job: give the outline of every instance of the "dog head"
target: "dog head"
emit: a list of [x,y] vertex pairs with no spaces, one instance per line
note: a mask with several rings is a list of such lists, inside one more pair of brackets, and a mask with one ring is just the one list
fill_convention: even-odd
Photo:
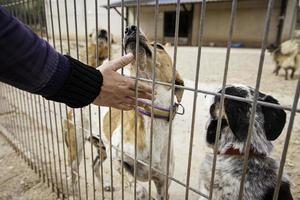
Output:
[[268,52],[272,53],[278,51],[279,49],[279,47],[278,46],[274,44],[271,44],[267,46],[267,48]]
[[[245,141],[246,141],[249,127],[251,112],[251,103],[225,98],[222,116],[220,143],[219,151],[226,151],[227,149],[232,147],[239,150],[242,153]],[[261,105],[257,105],[257,109],[255,114],[253,131],[251,141],[252,148],[258,153],[262,153],[266,155],[272,151],[272,145],[270,141],[275,140],[281,133],[284,127],[286,120],[286,114],[283,109],[273,108]],[[217,125],[220,107],[220,96],[215,96],[210,107],[210,118],[208,122],[206,139],[208,144],[212,145],[215,144]],[[225,94],[240,97],[251,100],[254,100],[254,89],[250,87],[238,85],[240,86],[230,85],[232,86],[226,86],[225,90]],[[275,104],[279,104],[277,100],[271,96],[259,92],[258,100],[261,101]]]
[[96,136],[91,136],[93,137],[88,137],[87,141],[88,140],[97,150],[97,153],[101,161],[104,161],[107,157],[106,148],[103,142],[100,138]]
[[[133,26],[128,26],[125,30],[124,44],[125,52],[127,53],[131,52],[136,57],[136,40],[139,36],[139,53],[138,51],[139,67],[140,77],[148,79],[152,79],[153,64],[154,48],[155,43],[150,43],[142,31],[138,30],[136,26],[132,25]],[[155,62],[156,80],[169,83],[172,83],[173,76],[172,71],[173,66],[171,58],[165,49],[161,44],[157,43],[156,48],[156,60]],[[184,81],[176,70],[175,81],[176,85],[184,86]],[[178,102],[180,102],[182,98],[183,93],[183,89],[179,88],[175,88],[175,94]],[[137,68],[136,61],[132,61],[131,72],[135,77]]]
[[[103,45],[107,45],[108,43],[108,34],[107,30],[103,29],[98,29],[98,33],[97,34],[95,28],[89,35],[89,40],[90,44],[96,45],[97,44],[97,40],[98,40],[98,44],[99,46]],[[112,36],[110,38],[112,41]]]

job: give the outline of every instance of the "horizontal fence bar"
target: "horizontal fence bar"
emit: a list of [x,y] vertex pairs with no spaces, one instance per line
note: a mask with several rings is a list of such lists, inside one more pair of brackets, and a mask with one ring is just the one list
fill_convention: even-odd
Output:
[[[290,106],[284,106],[276,104],[264,102],[259,100],[257,102],[258,105],[262,105],[268,107],[280,109],[283,109],[287,111],[292,111],[292,107]],[[230,99],[240,101],[242,102],[253,103],[253,100],[251,100],[241,97],[230,95],[225,94],[225,99]],[[220,93],[207,90],[198,89],[197,92],[200,93],[208,95],[217,96],[221,96],[222,94]],[[180,89],[182,89],[195,92],[195,89],[188,87],[177,85],[176,85],[173,87]],[[171,88],[172,84],[165,82],[159,81],[155,81],[155,84],[159,85],[170,86]],[[149,79],[141,78],[137,78],[140,80],[147,83],[152,83],[153,81]],[[296,113],[300,113],[300,108],[298,108],[297,110],[296,108]],[[136,79],[135,77],[127,76],[125,76],[132,79]]]

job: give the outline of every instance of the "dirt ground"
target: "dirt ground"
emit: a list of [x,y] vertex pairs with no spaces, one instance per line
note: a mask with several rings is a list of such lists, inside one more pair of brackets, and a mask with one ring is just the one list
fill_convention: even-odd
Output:
[[[51,194],[51,190],[44,184],[40,183],[37,176],[13,151],[0,137],[0,170],[5,170],[0,175],[0,199],[33,199],[55,199],[55,195]],[[186,180],[187,159],[190,136],[192,113],[192,102],[194,93],[190,91],[185,91],[182,104],[185,106],[186,111],[185,115],[176,117],[174,123],[174,128],[173,135],[175,150],[175,172],[174,177],[185,184]],[[228,84],[236,83],[255,86],[256,78],[260,55],[260,49],[232,49],[230,59],[228,76],[227,81]],[[199,87],[202,90],[212,91],[221,86],[225,62],[226,48],[214,48],[204,47],[202,51],[200,66]],[[299,70],[296,74],[296,77],[292,80],[285,81],[283,75],[283,70],[277,77],[272,74],[274,66],[271,56],[267,53],[265,59],[260,90],[277,98],[282,105],[291,106],[296,88],[297,80],[299,77]],[[205,147],[205,125],[208,115],[208,97],[200,93],[197,100],[197,111],[195,127],[195,135],[193,143],[193,156],[191,168],[191,174],[190,187],[197,189],[198,183],[199,166],[205,153],[211,151]],[[294,199],[300,199],[300,118],[298,113],[295,120],[286,163],[285,171],[290,177]],[[177,55],[177,69],[181,74],[185,81],[185,85],[193,88],[195,78],[197,55],[197,47],[179,47]],[[285,128],[282,134],[274,143],[274,153],[271,155],[279,162],[286,134],[286,131],[289,121],[288,119]],[[179,200],[184,199],[186,189],[182,186],[173,182],[170,188],[170,199]],[[115,194],[115,199],[119,199],[120,195],[120,176],[114,170],[114,181],[116,189]],[[93,128],[93,132],[97,132],[97,118],[96,108],[93,108],[93,120],[96,125]],[[113,45],[113,57],[120,55],[120,46]],[[109,163],[104,165],[105,179],[109,180]],[[190,192],[190,200],[197,199],[197,194]],[[130,190],[126,189],[126,199],[132,198]],[[167,47],[169,54],[173,56],[173,47]],[[92,161],[89,153],[86,159],[88,164]],[[111,194],[106,193],[107,200]],[[81,171],[83,174],[83,167],[81,164]],[[290,115],[287,111],[287,120]],[[75,55],[73,51],[70,55]],[[58,140],[63,145],[61,139]],[[91,148],[86,145],[86,149]],[[39,193],[39,197],[34,195]],[[155,190],[152,195],[155,196]]]
[[57,199],[55,195],[49,187],[41,181],[40,181],[38,176],[18,155],[0,134],[0,187],[0,200],[14,200],[18,199],[27,200],[52,200]]

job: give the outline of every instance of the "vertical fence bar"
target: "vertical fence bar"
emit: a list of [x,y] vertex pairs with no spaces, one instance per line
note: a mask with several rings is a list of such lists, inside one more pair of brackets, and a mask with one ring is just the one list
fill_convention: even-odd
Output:
[[[124,112],[125,111],[121,110],[121,196],[122,200],[124,200],[125,196],[124,198]],[[121,3],[121,56],[125,55],[124,54],[124,45],[122,45],[124,41],[124,29],[125,31],[124,22],[124,0],[122,0]],[[124,75],[124,70],[122,67],[121,72],[121,74]]]
[[[37,130],[36,129],[36,121],[34,119],[34,111],[33,102],[32,98],[33,100],[33,96],[34,95],[30,94],[30,98],[28,97],[30,99],[31,103],[30,106],[31,104],[31,109],[32,113],[30,114],[32,114],[31,119],[33,119],[32,126],[33,124],[34,131],[31,131],[36,134],[34,135],[38,134]],[[38,137],[34,136],[34,140],[36,151],[36,156],[37,158],[36,163],[37,169],[35,169],[37,173],[37,170],[40,178],[41,176],[39,163],[38,159],[39,161],[38,149],[37,142],[37,138]],[[33,26],[34,26],[36,30],[38,25],[38,24],[36,20],[35,16],[39,16],[37,15],[36,15],[34,7],[35,7],[34,1],[32,1],[33,15],[34,16],[33,19]]]
[[[77,14],[77,7],[76,0],[74,0],[74,19],[75,31],[76,49],[76,55],[77,59],[79,59],[79,55],[78,38],[78,31]],[[76,126],[75,113],[75,109],[72,109],[73,115],[73,119],[75,134],[76,152],[76,160],[78,169],[79,169],[78,149],[78,144],[77,135]],[[78,176],[77,174],[78,181],[78,185],[79,199],[81,199],[81,195],[80,178],[80,171],[78,170]],[[80,114],[82,111],[82,109],[80,109]]]
[[[57,197],[59,198],[58,181],[57,177],[56,160],[55,151],[53,135],[54,134],[52,121],[51,110],[50,102],[48,100],[48,108],[50,124],[51,139],[52,147],[53,148],[52,151],[53,158],[54,170],[56,185],[56,189]],[[52,33],[52,39],[53,47],[56,48],[56,44],[54,31],[53,14],[52,6],[52,2],[53,1],[49,0],[50,14],[51,29]],[[49,149],[51,148],[49,147],[48,147]],[[52,183],[53,185],[53,182]]]
[[39,111],[41,119],[41,124],[42,134],[41,132],[42,138],[42,143],[44,154],[45,170],[46,170],[47,182],[48,187],[50,187],[50,183],[49,172],[47,161],[46,150],[45,139],[45,135],[44,137],[45,131],[43,121],[42,104],[41,97],[37,97],[39,98]]
[[[68,13],[67,0],[64,0],[65,5],[65,9],[66,25],[67,42],[67,46],[68,52],[67,54],[71,55],[70,42],[69,30],[69,26]],[[69,122],[68,116],[67,118],[68,114],[68,110],[66,105],[65,104],[64,108],[66,115],[67,119],[66,117],[67,123],[67,133],[70,134],[70,130],[68,120]],[[73,197],[75,196],[74,185],[73,177],[73,173],[71,171],[71,177],[72,177],[71,181],[72,189],[72,193]],[[61,118],[62,117],[62,113],[60,110],[61,114]],[[61,110],[61,107],[60,108]],[[64,139],[64,136],[63,137]],[[64,147],[65,149],[65,146]],[[69,164],[70,166],[70,163]]]
[[[100,179],[101,188],[102,200],[104,200],[105,196],[104,195],[104,179],[103,168],[103,164],[104,163],[100,162],[100,175],[101,175]],[[98,35],[98,0],[95,0],[95,18],[96,16],[95,24],[96,32]],[[98,118],[99,132],[99,136],[101,142],[102,140],[101,123],[101,109],[99,105],[98,108]],[[99,46],[98,46],[99,41],[97,38],[96,43],[96,66],[99,66]],[[92,127],[90,124],[90,136],[92,136]],[[95,183],[95,178],[93,175],[93,180]],[[93,192],[94,198],[95,200],[95,192]],[[92,152],[93,152],[92,148],[91,151]],[[90,113],[92,112],[90,111],[89,111]]]
[[[173,61],[172,78],[171,96],[171,100],[170,107],[172,107],[174,103],[174,99],[175,83],[176,70],[177,58],[178,36],[179,38],[179,25],[180,13],[180,9],[181,5],[180,4],[180,0],[177,0],[176,9],[176,17],[175,28],[174,47],[174,57]],[[169,119],[170,119],[169,124],[168,144],[167,147],[167,157],[166,176],[166,181],[165,185],[166,189],[165,193],[166,195],[166,199],[168,200],[169,174],[170,155],[172,135],[172,127],[173,123],[172,112],[170,112]]]
[[[49,119],[50,127],[51,141],[52,149],[53,163],[54,173],[56,189],[57,197],[58,199],[59,197],[58,182],[56,164],[56,159],[54,143],[54,138],[53,134],[54,136],[53,125],[52,121],[51,108],[50,101],[46,101],[48,102],[48,109]],[[50,145],[49,148],[50,150]]]
[[60,103],[59,107],[59,111],[61,126],[61,134],[62,138],[63,154],[64,163],[65,177],[66,189],[67,195],[67,199],[69,200],[69,189],[68,182],[67,163],[66,156],[65,143],[66,145],[65,140],[64,130],[63,123],[62,110],[62,106]]
[[37,157],[36,163],[37,165],[38,170],[39,178],[41,178],[41,168],[39,160],[41,160],[40,156],[41,150],[39,153],[38,142],[38,137],[37,137],[39,134],[37,123],[35,117],[34,106],[33,104],[35,103],[33,99],[33,96],[35,95],[30,94],[31,98],[30,97],[31,101],[31,107],[33,123],[31,124],[33,124],[35,136],[34,135],[36,149]]
[[242,200],[243,196],[244,189],[244,185],[247,171],[249,154],[250,150],[252,133],[254,124],[254,120],[257,107],[257,103],[258,97],[261,78],[263,66],[265,55],[266,45],[267,47],[268,36],[270,28],[270,23],[271,19],[274,0],[269,0],[265,23],[264,32],[263,34],[262,47],[259,64],[259,68],[258,70],[256,84],[254,96],[254,100],[252,104],[250,120],[249,128],[246,142],[244,159],[243,166],[243,173],[241,179],[240,187],[239,192],[239,200]]
[[[109,144],[110,160],[110,178],[112,191],[111,192],[111,199],[113,200],[114,198],[114,189],[113,172],[113,167],[112,150],[112,133],[111,116],[111,106],[109,109],[109,125],[110,137],[109,141],[110,145]],[[107,23],[108,35],[108,60],[112,59],[111,58],[111,39],[110,33],[111,35],[110,24],[110,0],[107,0],[107,19],[108,25]]]
[[46,140],[46,144],[47,142],[46,146],[48,153],[50,174],[52,190],[54,193],[54,181],[52,168],[51,155],[50,144],[49,140],[49,136],[48,123],[47,116],[46,101],[47,100],[43,99],[43,104],[44,118],[45,128]]
[[26,126],[29,126],[28,119],[26,116],[26,108],[25,99],[23,95],[24,92],[22,91],[20,91],[21,109],[23,121],[22,124],[24,133],[25,145],[26,147],[25,154],[27,158],[28,164],[31,168],[32,170],[33,168],[30,152],[30,144],[28,136],[30,134],[28,134],[29,132]]
[[38,133],[37,135],[39,143],[40,159],[40,163],[42,174],[42,179],[45,184],[45,174],[43,162],[43,155],[42,155],[43,153],[42,148],[44,148],[44,146],[42,146],[41,138],[40,136],[42,133],[42,127],[43,126],[39,127],[40,121],[39,121],[41,117],[42,116],[38,114],[38,106],[37,108],[38,103],[36,98],[38,97],[34,95],[34,99],[35,111],[36,121],[36,125],[38,128]]
[[[77,150],[77,139],[75,142],[75,147],[72,147],[72,145],[69,145],[68,148],[69,148],[68,153],[69,154],[68,157],[68,162],[70,170],[71,179],[72,193],[74,199],[75,196],[75,191],[74,184],[75,186],[74,179],[74,175],[72,167],[72,161],[71,156],[72,148],[76,148],[76,152]],[[68,110],[67,106],[65,106],[66,121],[67,129],[67,133],[66,133],[68,137],[68,140],[71,140],[69,139],[70,137],[70,122],[72,122],[72,119],[69,119]],[[74,129],[76,129],[75,125],[74,124]],[[75,136],[76,138],[76,134],[74,134]],[[73,114],[74,116],[74,113]],[[77,157],[77,154],[76,155]]]
[[[25,123],[22,125],[26,126],[24,127],[25,135],[25,139],[27,144],[28,156],[30,164],[31,169],[34,169],[33,162],[32,163],[31,146],[31,142],[29,137],[30,133],[29,127],[30,129],[30,124],[27,114],[26,116],[27,104],[25,102],[25,94],[22,90],[21,92],[22,98],[22,102],[24,107],[23,112],[24,112],[23,116],[25,119]],[[26,3],[27,12],[26,13],[27,19],[26,23],[29,25],[33,25],[32,24],[31,18],[28,12],[29,10],[30,12],[30,3],[28,0]],[[27,125],[27,129],[26,127]]]
[[[86,52],[86,56],[87,64],[89,64],[89,58],[88,60],[89,55],[88,48],[88,40],[87,23],[87,11],[86,0],[84,0],[84,12],[85,30],[85,38]],[[85,148],[83,148],[84,167],[85,179],[86,198],[88,200],[88,193],[87,176],[86,159],[86,155]],[[80,108],[81,121],[82,131],[82,138],[83,144],[85,140],[84,135],[85,137],[84,130],[84,125],[83,121],[82,108]],[[92,164],[92,172],[93,180],[92,184],[93,188],[93,196],[95,193],[95,183],[93,162],[93,155],[91,160]],[[93,151],[93,145],[94,144],[90,143],[91,151]],[[93,119],[89,118],[90,121]],[[90,129],[92,130],[91,126]]]
[[[54,114],[54,118],[56,126],[55,125],[56,133],[57,146],[58,152],[59,166],[60,176],[61,188],[63,196],[63,198],[65,198],[65,194],[63,182],[62,173],[62,169],[61,165],[62,165],[61,155],[59,141],[58,124],[57,117],[56,106],[55,102],[53,102]],[[63,53],[62,38],[61,29],[60,10],[59,2],[60,1],[56,0],[57,8],[58,23],[59,39],[60,52]],[[66,184],[67,190],[68,192],[67,175],[67,170],[65,171],[66,175]],[[66,170],[66,164],[65,159],[64,157],[64,162],[65,168]],[[63,155],[65,158],[65,151],[63,148]],[[59,103],[59,109],[61,112],[61,106]],[[63,129],[61,129],[62,133],[62,138],[63,136]],[[61,122],[62,124],[62,118],[60,118]],[[69,198],[69,195],[67,195],[67,198]],[[64,142],[63,145],[65,144]]]
[[[50,180],[51,178],[52,191],[54,191],[52,175],[52,171],[51,164],[50,156],[48,158],[50,159],[48,160],[47,159],[46,147],[48,149],[48,155],[50,155],[50,154],[49,150],[46,146],[45,143],[45,137],[44,134],[46,134],[47,136],[46,138],[48,138],[47,119],[46,116],[46,110],[45,99],[41,100],[41,96],[39,99],[40,103],[40,110],[41,116],[44,115],[44,119],[45,125],[41,119],[41,124],[43,128],[44,131],[43,132],[42,137],[44,149],[45,162],[47,175],[47,183],[49,187],[50,185]],[[49,41],[48,26],[46,20],[44,25],[45,27],[45,33],[47,41],[48,43]],[[45,0],[43,0],[44,9],[44,13],[46,13],[46,4]],[[50,161],[49,162],[49,167],[47,162],[47,161]],[[50,170],[50,175],[49,172],[49,168]],[[43,110],[42,112],[42,108],[43,106]],[[49,144],[49,143],[50,142],[46,143]]]
[[[53,104],[54,119],[55,127],[55,131],[56,141],[58,157],[59,167],[59,172],[60,184],[62,196],[63,199],[65,194],[64,192],[64,189],[62,175],[62,166],[61,168],[62,163],[60,154],[61,154],[60,148],[59,141],[58,126],[57,115],[56,109],[55,102],[52,102]],[[57,188],[59,187],[57,181]]]
[[191,171],[192,155],[193,151],[192,146],[193,148],[193,143],[194,133],[195,123],[197,104],[197,100],[198,94],[197,89],[198,91],[198,86],[200,70],[200,66],[202,46],[204,30],[204,23],[206,11],[206,0],[203,0],[201,4],[201,15],[199,24],[198,43],[198,49],[197,62],[195,80],[195,86],[194,84],[195,90],[194,92],[193,103],[192,119],[191,126],[191,131],[189,147],[188,164],[186,179],[186,186],[185,199],[188,200],[189,198],[190,175]]
[[[85,136],[84,123],[83,118],[82,109],[80,109],[81,123],[81,131],[82,129],[81,135],[82,139],[81,137],[83,144],[83,154],[84,168],[85,184],[85,194],[86,200],[88,200],[88,191],[87,174],[86,159],[85,142]],[[94,185],[93,183],[93,188],[95,192],[95,190]],[[94,176],[94,172],[92,169],[92,173]],[[92,142],[91,144],[91,149],[92,147]],[[93,159],[90,160],[93,161]],[[92,167],[93,169],[93,166]]]
[[71,55],[70,48],[70,44],[69,29],[68,15],[67,0],[64,0],[64,3],[65,7],[64,5],[65,10],[66,26],[67,42],[67,47],[68,51],[67,54]]
[[[157,49],[157,30],[158,20],[159,4],[159,0],[156,0],[155,2],[155,6],[154,25],[154,48],[153,52],[152,71],[152,94],[156,93],[155,92],[155,85],[156,73],[156,69]],[[151,100],[151,113],[150,132],[150,145],[149,149],[150,153],[149,158],[149,162],[148,187],[148,191],[149,195],[148,198],[149,200],[153,197],[151,197],[152,185],[151,183],[152,179],[152,163],[153,145],[153,141],[154,121],[154,95]]]
[[35,128],[34,123],[32,121],[33,118],[30,113],[31,113],[30,108],[29,99],[30,101],[29,94],[30,93],[25,92],[26,96],[25,99],[26,97],[27,103],[26,101],[27,109],[26,113],[28,120],[28,128],[29,137],[29,141],[31,144],[32,154],[31,161],[33,166],[33,170],[34,170],[36,174],[38,169],[37,164],[37,160],[38,160],[36,156],[37,156],[35,147],[34,142],[35,141],[32,137],[32,133],[36,132],[33,130],[32,129],[32,125],[34,130]]
[[[19,151],[18,149],[18,154],[23,155],[21,151],[22,147],[22,143],[18,126],[17,127],[18,122],[17,121],[19,117],[18,116],[18,110],[19,110],[15,101],[17,100],[14,97],[14,93],[12,91],[11,87],[7,85],[6,84],[4,88],[6,95],[6,101],[8,105],[7,104],[7,108],[12,107],[12,108],[14,111],[13,119],[12,121],[14,125],[13,124],[14,134],[18,135],[17,136],[18,144]],[[7,118],[5,121],[7,122],[4,124],[8,124],[9,119]],[[9,101],[13,102],[15,103],[9,103]]]
[[[25,108],[25,115],[27,116],[28,128],[27,126],[29,141],[30,149],[30,154],[32,154],[32,156],[30,155],[31,162],[32,168],[36,173],[37,171],[37,167],[35,162],[34,161],[38,160],[36,159],[36,155],[34,147],[34,140],[32,140],[32,129],[31,125],[32,125],[31,121],[30,110],[30,105],[28,101],[29,101],[29,95],[26,91],[24,94],[25,101],[26,99]],[[34,16],[34,9],[33,0],[31,5],[29,0],[28,2],[28,10],[32,10],[32,12],[29,18],[29,23],[31,26],[31,28],[32,30],[35,24]]]
[[134,199],[136,200],[136,196],[137,180],[137,139],[137,115],[138,109],[137,111],[138,105],[138,87],[139,69],[139,43],[140,19],[140,0],[137,0],[136,11],[136,22],[137,26],[136,41],[136,56],[135,54],[136,60],[136,66],[135,93],[136,100],[135,117],[135,122],[134,141]]
[[285,163],[289,145],[290,138],[292,133],[294,121],[296,113],[296,111],[299,99],[300,89],[300,75],[299,77],[297,87],[295,93],[291,114],[288,127],[287,133],[285,141],[284,148],[282,153],[280,165],[277,178],[276,186],[274,192],[273,200],[277,200],[278,198],[281,182],[282,177]]
[[209,194],[209,199],[211,200],[213,197],[213,190],[216,166],[218,149],[219,147],[219,142],[221,133],[221,129],[222,115],[224,109],[225,91],[226,84],[227,82],[227,78],[229,66],[230,54],[231,53],[232,37],[234,28],[234,24],[236,15],[237,5],[237,0],[233,0],[232,3],[231,14],[229,23],[230,25],[228,36],[227,48],[225,66],[223,76],[222,90],[221,94],[220,107],[218,115],[217,130],[214,148],[214,154],[212,170],[211,174],[211,178]]
[[[76,161],[78,172],[78,174],[76,174],[77,178],[78,195],[79,199],[81,199],[81,194],[80,177],[80,171],[79,164],[80,166],[79,155],[78,157],[79,151],[78,153],[79,149],[78,148],[79,144],[78,146],[77,130],[76,113],[74,108],[72,108],[73,118],[74,131],[75,145],[74,147],[76,152]],[[73,169],[71,165],[72,171],[72,175],[73,173]],[[84,144],[83,147],[84,149]],[[70,146],[72,146],[71,144]]]

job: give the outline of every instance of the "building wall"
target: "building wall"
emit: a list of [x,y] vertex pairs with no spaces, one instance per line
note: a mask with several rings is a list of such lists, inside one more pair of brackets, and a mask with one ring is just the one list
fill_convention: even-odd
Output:
[[[84,7],[84,0],[76,0],[76,5],[77,13],[76,11],[78,30],[78,34],[79,40],[85,40],[85,30]],[[95,4],[95,0],[86,0],[87,10],[87,30],[89,34],[96,27]],[[119,41],[121,37],[121,18],[112,8],[110,12],[111,22],[111,31],[115,40]],[[75,39],[75,20],[74,5],[74,1],[67,0],[67,4],[69,27],[70,39]],[[105,5],[106,1],[98,1],[98,27],[105,28],[107,29],[108,25],[108,17],[107,10],[101,6]],[[65,5],[63,0],[60,0],[59,3],[61,26],[61,31],[63,39],[66,39],[67,36],[66,21]],[[52,15],[54,27],[54,33],[57,40],[59,36],[58,16],[56,0],[50,0],[52,8]],[[49,1],[45,1],[46,11],[46,17],[47,23],[49,30],[50,36],[52,38],[50,5]]]
[[[232,40],[235,42],[241,43],[245,46],[252,47],[257,47],[261,46],[261,43],[264,29],[268,0],[253,0],[251,1],[238,1],[238,6],[235,21],[233,36]],[[228,37],[229,27],[229,23],[231,11],[231,2],[221,2],[217,3],[213,3],[207,4],[205,24],[204,33],[204,44],[212,43],[223,46],[225,45]],[[272,43],[276,41],[278,17],[279,16],[280,6],[279,1],[276,1],[273,11],[272,15],[268,42]],[[197,45],[197,40],[199,29],[199,21],[201,12],[200,10],[201,5],[199,4],[195,6],[195,11],[199,11],[194,14],[193,40],[193,45]]]
[[[260,47],[263,34],[268,0],[246,0],[244,1],[238,1],[238,7],[233,36],[233,42],[240,43],[247,47]],[[225,46],[228,38],[229,25],[229,21],[231,10],[231,2],[218,2],[214,3],[207,3],[204,31],[204,45],[213,44],[217,46]],[[142,29],[150,39],[154,39],[154,7],[146,6],[140,9],[141,13],[140,17],[140,25]],[[201,4],[194,4],[194,10],[192,28],[191,45],[197,45],[199,26],[199,22],[201,14]],[[276,0],[274,7],[271,21],[271,25],[268,42],[271,43],[275,42],[277,33],[277,21],[280,9],[280,1]],[[163,12],[169,10],[175,10],[177,5],[167,6],[160,5],[158,27],[157,25],[158,33],[158,40],[161,42],[165,42],[165,38],[163,36]],[[130,8],[129,11],[133,17],[129,19],[129,24],[135,23],[135,8]],[[189,4],[188,9],[191,8]]]
[[[140,9],[140,26],[142,30],[147,36],[150,40],[154,40],[155,28],[154,29],[155,24],[154,17],[155,13],[155,9],[154,7],[146,6],[142,6]],[[168,5],[166,6],[160,6],[159,10],[157,26],[157,35],[158,41],[162,43],[174,41],[170,38],[164,38],[164,12],[169,11],[175,11],[176,9],[176,5]],[[136,7],[132,7],[128,9],[130,14],[129,20],[129,24],[136,24]],[[190,4],[186,6],[186,7],[189,11],[192,7],[193,6]]]

